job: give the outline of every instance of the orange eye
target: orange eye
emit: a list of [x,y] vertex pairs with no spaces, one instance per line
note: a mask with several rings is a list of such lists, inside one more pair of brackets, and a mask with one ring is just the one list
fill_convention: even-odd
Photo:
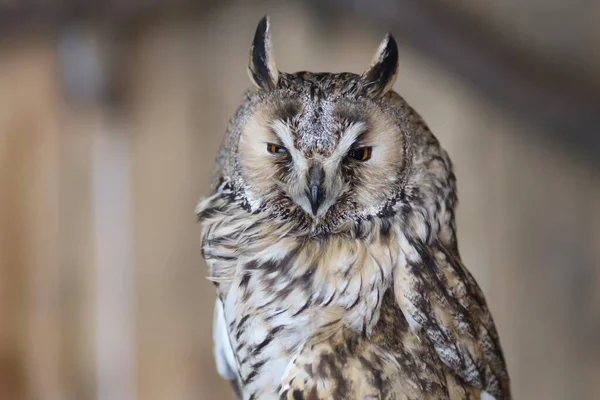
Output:
[[272,154],[283,154],[287,153],[287,149],[284,148],[284,147],[271,143],[267,143],[267,151]]
[[372,147],[362,147],[351,150],[348,156],[356,160],[363,162],[369,160],[371,157],[372,151]]

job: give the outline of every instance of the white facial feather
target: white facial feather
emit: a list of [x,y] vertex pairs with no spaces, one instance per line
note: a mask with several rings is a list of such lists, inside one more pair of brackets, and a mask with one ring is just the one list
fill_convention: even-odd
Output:
[[292,134],[288,125],[279,119],[278,119],[271,122],[270,125],[273,131],[281,141],[285,147],[289,150],[294,150],[294,140]]
[[[337,162],[339,162],[341,158],[345,157],[348,153],[358,137],[363,133],[364,133],[367,128],[366,124],[363,122],[358,122],[349,126],[344,132],[341,136],[341,138],[331,158]],[[366,144],[367,146],[370,144]]]

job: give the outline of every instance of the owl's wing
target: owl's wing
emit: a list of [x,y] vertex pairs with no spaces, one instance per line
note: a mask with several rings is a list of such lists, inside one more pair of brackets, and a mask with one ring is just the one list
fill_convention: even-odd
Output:
[[441,361],[457,376],[468,385],[486,392],[497,400],[511,398],[508,375],[504,358],[495,326],[481,290],[472,276],[462,263],[459,258],[439,242],[429,246],[415,245],[417,256],[408,255],[405,265],[398,266],[394,272],[394,289],[397,301],[406,318],[415,329],[422,329]]
[[233,351],[227,330],[222,301],[217,298],[213,316],[213,335],[214,357],[218,373],[225,379],[230,380],[235,386],[237,378],[237,368]]

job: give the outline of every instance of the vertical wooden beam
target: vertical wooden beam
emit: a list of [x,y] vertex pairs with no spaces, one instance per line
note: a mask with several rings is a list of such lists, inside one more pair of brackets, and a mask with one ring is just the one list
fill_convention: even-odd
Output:
[[60,146],[60,256],[62,269],[64,341],[69,344],[63,349],[66,365],[66,378],[69,383],[69,400],[84,399],[94,399],[96,391],[95,366],[94,331],[95,261],[95,249],[93,231],[94,226],[92,202],[92,159],[94,138],[101,125],[102,119],[97,110],[79,108],[75,109],[65,105],[62,112]]
[[[214,368],[210,335],[214,290],[205,277],[205,270],[200,257],[198,228],[193,211],[202,189],[207,187],[217,145],[227,118],[213,131],[208,128],[224,110],[215,110],[221,96],[211,78],[201,82],[202,72],[192,68],[196,54],[204,54],[189,25],[164,21],[140,32],[133,54],[131,81],[127,108],[132,111],[134,209],[136,302],[137,332],[137,385],[139,398],[146,400],[177,399],[184,400],[233,398],[227,383],[219,379]],[[200,91],[202,84],[213,90]]]
[[65,391],[63,376],[62,339],[60,285],[60,269],[58,251],[58,181],[59,177],[58,138],[58,95],[54,79],[55,67],[51,40],[47,38],[20,37],[3,43],[0,47],[0,123],[0,319],[2,323],[0,330],[0,397],[10,399],[64,399]]
[[129,139],[126,133],[107,125],[101,133],[95,137],[93,149],[93,182],[92,193],[93,201],[95,260],[96,267],[95,284],[95,335],[97,390],[97,400],[135,400],[133,376],[134,358],[134,330],[135,318],[133,306],[134,287],[133,276],[132,220],[130,165],[130,150]]
[[70,127],[75,129],[71,134],[87,137],[88,160],[82,160],[90,181],[86,188],[91,192],[85,198],[89,203],[88,224],[84,228],[89,236],[85,239],[94,250],[84,257],[92,256],[87,265],[82,263],[75,266],[81,285],[89,290],[79,292],[85,305],[79,311],[81,344],[77,362],[84,367],[87,374],[81,377],[86,384],[82,395],[100,400],[131,400],[135,398],[133,379],[133,335],[135,323],[133,304],[134,283],[132,278],[133,264],[132,252],[130,160],[129,136],[115,116],[108,101],[114,85],[113,75],[109,73],[114,54],[105,29],[91,26],[72,26],[62,33],[59,49],[62,65],[64,92],[69,101]]

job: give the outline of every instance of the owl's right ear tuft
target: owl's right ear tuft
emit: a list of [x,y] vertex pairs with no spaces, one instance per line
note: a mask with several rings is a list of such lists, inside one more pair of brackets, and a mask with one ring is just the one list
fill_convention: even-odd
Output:
[[279,75],[272,52],[270,36],[270,24],[268,16],[265,15],[258,24],[250,51],[250,56],[248,68],[249,75],[254,84],[259,88],[265,90],[271,90],[277,87]]
[[365,84],[364,90],[366,95],[374,98],[382,96],[390,90],[394,84],[398,73],[398,50],[396,42],[392,35],[388,33],[381,43],[375,55],[369,68],[360,76]]

